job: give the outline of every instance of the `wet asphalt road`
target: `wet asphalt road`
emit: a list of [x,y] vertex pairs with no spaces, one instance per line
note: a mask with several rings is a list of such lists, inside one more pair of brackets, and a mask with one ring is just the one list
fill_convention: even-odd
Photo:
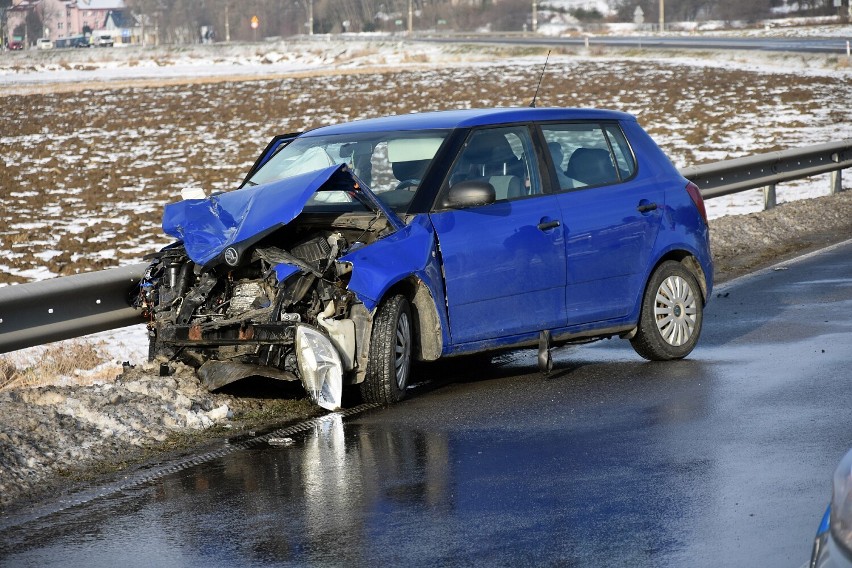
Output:
[[534,351],[503,354],[490,364],[480,359],[456,361],[420,371],[433,382],[403,404],[349,416],[328,415],[279,445],[259,444],[162,476],[96,497],[97,490],[79,505],[15,526],[0,526],[0,566],[368,566],[801,566],[808,558],[813,535],[830,494],[830,478],[837,461],[852,444],[852,322],[852,243],[717,288],[707,310],[703,337],[690,359],[671,363],[644,363],[623,340],[558,350],[555,371],[546,378],[536,372]]

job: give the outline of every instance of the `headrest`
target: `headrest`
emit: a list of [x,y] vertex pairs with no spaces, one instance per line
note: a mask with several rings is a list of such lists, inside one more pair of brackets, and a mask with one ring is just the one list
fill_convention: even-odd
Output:
[[431,160],[427,159],[423,160],[417,160],[392,163],[392,170],[395,178],[400,181],[415,179],[422,180],[424,174]]
[[515,161],[517,157],[512,150],[511,146],[505,136],[497,132],[489,131],[482,131],[474,134],[464,154],[465,158],[471,162],[476,164],[493,163],[503,163],[511,161]]
[[590,185],[593,185],[617,181],[618,177],[614,167],[608,150],[602,149],[579,148],[572,153],[569,161],[566,175]]

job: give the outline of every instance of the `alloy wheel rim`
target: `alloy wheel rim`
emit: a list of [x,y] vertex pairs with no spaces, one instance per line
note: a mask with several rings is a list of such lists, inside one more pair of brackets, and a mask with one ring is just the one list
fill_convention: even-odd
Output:
[[657,328],[664,341],[673,347],[679,347],[687,343],[694,334],[697,323],[697,316],[698,310],[697,299],[688,281],[681,276],[673,275],[666,278],[660,285],[656,294],[654,311]]
[[395,352],[395,358],[394,362],[397,386],[401,391],[406,387],[408,379],[409,365],[411,349],[411,344],[410,323],[406,313],[401,313],[397,323],[396,331]]

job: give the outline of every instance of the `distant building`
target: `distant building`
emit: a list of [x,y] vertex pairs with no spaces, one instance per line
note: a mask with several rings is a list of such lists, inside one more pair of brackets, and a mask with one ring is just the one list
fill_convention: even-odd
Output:
[[[82,35],[85,30],[93,32],[107,28],[107,18],[111,13],[126,12],[123,0],[12,0],[12,6],[7,12],[7,30],[10,35],[21,37],[25,36],[26,19],[31,12],[35,12],[41,20],[44,29],[43,37],[55,40]],[[31,42],[37,38],[27,38]],[[122,18],[122,24],[126,21]],[[133,36],[129,33],[128,38]]]
[[[129,10],[123,9],[108,10],[103,29],[110,31],[117,42],[126,44],[129,43],[156,43],[155,25],[142,26],[143,22],[141,17],[133,15]],[[148,37],[143,41],[142,33],[145,33]]]
[[105,29],[107,20],[107,16],[111,11],[124,9],[124,0],[41,0],[45,2],[52,2],[65,5],[69,32],[63,35],[72,35],[81,34],[86,27],[93,31]]

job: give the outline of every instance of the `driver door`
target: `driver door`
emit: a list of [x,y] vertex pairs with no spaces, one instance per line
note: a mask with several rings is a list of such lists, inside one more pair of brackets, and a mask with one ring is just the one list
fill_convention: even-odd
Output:
[[565,292],[566,273],[565,250],[560,208],[556,195],[543,194],[538,162],[528,130],[525,126],[477,130],[471,133],[448,177],[448,185],[471,179],[487,181],[495,187],[496,200],[490,204],[466,208],[433,212],[430,216],[438,238],[443,264],[451,336],[454,345],[532,333],[564,326],[566,321]]

